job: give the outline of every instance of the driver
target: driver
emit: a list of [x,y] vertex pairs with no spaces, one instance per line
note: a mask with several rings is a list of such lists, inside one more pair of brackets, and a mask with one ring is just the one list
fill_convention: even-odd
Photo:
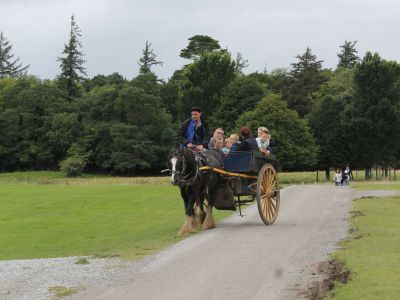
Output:
[[179,129],[177,134],[178,142],[181,147],[186,147],[200,151],[208,147],[209,140],[208,136],[209,132],[208,126],[203,119],[201,109],[198,107],[191,107],[191,118],[184,121]]

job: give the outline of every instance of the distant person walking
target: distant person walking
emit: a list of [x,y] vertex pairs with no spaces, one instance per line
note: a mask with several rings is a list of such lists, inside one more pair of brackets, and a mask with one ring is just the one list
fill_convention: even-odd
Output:
[[334,180],[335,186],[339,186],[341,185],[342,177],[341,173],[338,169],[335,171]]

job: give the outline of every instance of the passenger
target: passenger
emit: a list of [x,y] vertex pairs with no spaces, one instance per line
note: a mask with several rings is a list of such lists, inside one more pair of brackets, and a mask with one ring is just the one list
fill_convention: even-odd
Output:
[[242,127],[240,130],[241,138],[241,142],[238,147],[237,150],[238,151],[246,151],[250,150],[259,151],[259,149],[257,143],[255,139],[251,133],[250,129],[246,127]]
[[257,129],[257,134],[259,139],[260,138],[263,132],[263,131],[267,131],[269,130],[265,127],[260,127]]
[[204,120],[202,116],[201,109],[198,107],[192,107],[191,110],[191,118],[184,121],[178,131],[177,138],[179,143],[181,147],[186,147],[194,149],[201,151],[206,148],[209,142],[208,136],[209,132],[208,127]]
[[215,143],[216,139],[222,138],[223,140],[224,136],[224,132],[222,128],[218,128],[214,130],[213,136],[210,140],[208,144],[208,148],[211,149],[211,148],[215,148]]
[[260,152],[266,155],[269,155],[271,152],[271,148],[269,147],[270,139],[270,134],[267,128],[263,127],[261,127],[258,130],[259,133],[260,129],[261,128],[261,135],[260,133],[258,138],[256,138],[256,139],[259,149]]
[[213,148],[220,150],[222,150],[224,141],[223,142],[223,138],[216,138],[215,141],[215,147]]
[[225,147],[222,148],[222,150],[225,156],[227,156],[228,155],[233,144],[233,142],[231,138],[226,138],[225,141]]
[[232,145],[230,149],[230,151],[236,151],[240,143],[240,139],[238,134],[234,133],[230,135],[230,139],[232,140]]

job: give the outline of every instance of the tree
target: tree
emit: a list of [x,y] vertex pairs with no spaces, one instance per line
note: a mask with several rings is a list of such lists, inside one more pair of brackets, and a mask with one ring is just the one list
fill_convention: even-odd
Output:
[[160,61],[156,60],[156,53],[155,55],[152,48],[151,50],[151,45],[147,40],[146,43],[144,50],[143,48],[142,56],[139,60],[139,64],[140,68],[138,73],[142,75],[151,72],[151,67],[154,65],[160,65],[162,66],[164,64]]
[[357,54],[358,54],[358,51],[354,48],[357,43],[357,41],[348,41],[346,40],[344,44],[339,47],[342,48],[342,49],[341,53],[337,54],[339,58],[338,68],[342,67],[343,68],[352,68],[356,66],[360,61],[360,59]]
[[209,116],[219,104],[219,96],[224,87],[228,85],[235,75],[235,63],[228,52],[208,52],[202,54],[199,59],[196,59],[192,64],[185,66],[182,72],[182,112],[185,118],[189,110],[193,105],[201,106],[205,115]]
[[271,134],[272,139],[278,140],[277,146],[273,148],[273,152],[280,161],[283,169],[288,170],[302,170],[306,168],[311,168],[315,166],[317,154],[317,148],[313,137],[305,119],[300,119],[296,111],[288,109],[286,102],[282,100],[281,96],[276,94],[270,94],[263,98],[257,105],[254,110],[245,113],[239,117],[236,124],[237,128],[244,126],[249,127],[254,133],[261,126],[267,126]]
[[83,83],[84,89],[85,87],[86,92],[88,92],[94,88],[97,87],[108,85],[117,85],[119,86],[126,82],[126,81],[123,76],[116,72],[113,73],[107,76],[99,74],[90,79],[86,79]]
[[210,125],[215,128],[220,127],[224,128],[225,131],[229,131],[233,129],[239,116],[245,112],[253,110],[257,104],[267,93],[267,85],[259,82],[256,77],[240,75],[236,77],[230,82],[228,86],[221,91],[220,103],[216,108],[211,116]]
[[235,61],[236,67],[236,71],[240,74],[244,73],[243,72],[243,69],[249,66],[248,61],[248,60],[243,58],[242,54],[239,52],[237,52],[236,60]]
[[10,77],[14,77],[20,75],[26,74],[26,71],[29,67],[29,65],[22,67],[22,63],[18,63],[20,58],[13,59],[14,55],[11,53],[12,49],[12,46],[9,42],[1,30],[0,35],[0,78]]
[[308,117],[310,126],[315,137],[320,150],[318,154],[318,166],[326,170],[326,179],[329,180],[329,168],[333,167],[338,168],[342,168],[346,165],[353,163],[353,159],[349,153],[348,141],[346,140],[346,136],[344,114],[347,105],[352,101],[353,93],[353,82],[354,74],[353,69],[338,69],[331,80],[323,84],[318,92],[314,94],[315,105]]
[[80,126],[77,113],[72,113],[60,112],[52,115],[50,122],[50,128],[46,135],[47,136],[52,147],[54,156],[57,161],[59,161],[66,158],[68,148],[75,142],[79,139],[80,135]]
[[218,50],[222,49],[221,48],[218,41],[208,36],[204,35],[196,35],[188,39],[190,40],[189,44],[186,48],[182,49],[180,53],[180,57],[193,60],[200,57],[200,55],[206,52],[212,52]]
[[296,110],[301,117],[303,117],[311,111],[312,107],[312,93],[318,90],[321,84],[327,80],[326,76],[322,70],[322,60],[317,60],[316,55],[312,54],[311,50],[308,46],[306,50],[302,55],[297,55],[298,62],[292,63],[292,69],[289,74],[290,78],[290,83],[287,92],[284,93],[284,98],[287,102],[289,108]]
[[355,67],[354,84],[355,91],[354,98],[346,110],[345,114],[346,120],[345,125],[345,129],[352,157],[356,158],[355,163],[357,167],[365,168],[368,170],[374,166],[380,165],[384,167],[393,166],[398,162],[398,156],[400,148],[400,89],[399,85],[400,73],[400,66],[397,62],[383,60],[377,53],[373,54],[368,52],[365,56],[360,64]]
[[[45,135],[47,131],[46,124],[48,117],[48,107],[51,107],[50,102],[52,98],[51,91],[43,89],[43,84],[38,78],[31,76],[24,76],[14,80],[14,84],[9,86],[0,97],[1,108],[0,109],[0,127],[2,134],[0,141],[0,163],[5,169],[12,170],[40,169],[52,166],[53,160],[50,147]],[[9,78],[1,80],[8,81]]]
[[82,75],[86,75],[85,69],[82,65],[86,62],[83,58],[83,53],[79,49],[83,47],[81,43],[78,38],[81,37],[81,31],[75,21],[74,14],[71,17],[71,23],[69,39],[68,43],[64,45],[64,50],[62,53],[65,57],[59,57],[57,61],[60,61],[61,73],[58,77],[60,88],[67,92],[67,100],[71,100],[75,98],[79,95],[79,88],[78,84],[84,79]]

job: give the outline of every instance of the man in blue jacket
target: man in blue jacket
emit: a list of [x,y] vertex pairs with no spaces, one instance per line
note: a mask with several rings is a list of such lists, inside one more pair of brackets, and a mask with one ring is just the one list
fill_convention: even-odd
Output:
[[191,118],[184,121],[179,129],[177,134],[178,142],[181,146],[195,149],[198,151],[202,151],[205,147],[206,149],[209,142],[209,129],[202,116],[201,109],[198,107],[192,107],[191,110]]

